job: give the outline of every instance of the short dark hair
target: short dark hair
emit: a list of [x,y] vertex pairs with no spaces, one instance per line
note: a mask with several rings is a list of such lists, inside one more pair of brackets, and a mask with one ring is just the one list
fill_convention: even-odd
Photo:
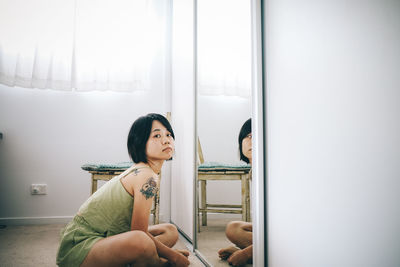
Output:
[[246,138],[247,135],[251,133],[251,119],[250,117],[242,126],[239,135],[238,140],[239,144],[240,160],[242,160],[246,162],[246,163],[250,163],[249,159],[243,154],[242,147],[242,142],[244,138]]
[[159,121],[171,134],[174,139],[175,139],[174,133],[170,124],[168,120],[163,116],[159,114],[153,113],[148,114],[140,117],[134,121],[130,129],[128,136],[127,144],[128,152],[130,157],[135,164],[140,162],[147,163],[146,149],[146,145],[149,138],[152,126],[153,121]]

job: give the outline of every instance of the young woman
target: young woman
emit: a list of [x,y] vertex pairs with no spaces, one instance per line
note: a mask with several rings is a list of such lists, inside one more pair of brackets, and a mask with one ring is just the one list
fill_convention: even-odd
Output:
[[[226,237],[236,246],[232,246],[219,250],[218,253],[220,258],[228,261],[230,265],[237,266],[241,266],[246,264],[252,262],[252,224],[248,222],[238,221],[231,221],[226,228]],[[239,142],[240,159],[248,163],[252,164],[252,144],[251,123],[251,119],[248,119],[243,125],[240,131],[238,140]]]
[[134,266],[189,266],[188,258],[189,252],[185,250],[175,250],[171,249],[178,239],[177,228],[171,224],[161,224],[148,227],[148,223],[153,200],[159,188],[159,174],[164,161],[171,159],[174,151],[174,133],[167,119],[161,115],[152,113],[139,118],[133,123],[128,136],[128,151],[131,158],[136,164],[120,175],[115,177],[106,183],[83,204],[74,218],[62,232],[60,245],[57,256],[57,265],[62,266],[79,266],[86,267],[93,266],[98,267],[125,266],[130,263]]

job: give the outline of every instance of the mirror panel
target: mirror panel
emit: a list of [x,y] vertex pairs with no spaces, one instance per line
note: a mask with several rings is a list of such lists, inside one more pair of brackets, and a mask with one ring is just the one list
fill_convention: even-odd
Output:
[[[251,101],[251,17],[250,2],[245,0],[197,0],[197,7],[197,134],[200,145],[197,150],[203,152],[199,157],[200,171],[196,182],[198,207],[200,211],[209,210],[196,217],[197,227],[195,245],[203,258],[212,266],[229,266],[228,261],[221,261],[218,255],[218,250],[235,245],[225,236],[225,230],[228,223],[232,221],[243,221],[247,219],[241,215],[242,195],[242,186],[251,192],[249,178],[250,165],[240,159],[238,137],[242,126],[251,116],[252,110]],[[233,173],[228,170],[229,175],[211,169],[220,165],[243,168]],[[205,174],[203,167],[208,167],[209,171]],[[204,163],[200,164],[200,158],[204,158]],[[250,217],[250,206],[246,216]],[[209,205],[205,207],[203,198]],[[226,210],[237,211],[231,214]],[[240,178],[247,182],[242,184]]]
[[[174,0],[173,11],[174,16],[172,28],[174,33],[172,43],[172,64],[171,113],[172,123],[176,135],[174,160],[171,161],[171,222],[175,224],[181,233],[190,241],[194,240],[193,227],[194,215],[193,204],[193,195],[194,181],[190,178],[195,176],[195,128],[193,120],[195,117],[195,109],[193,103],[195,102],[194,83],[193,30],[194,32],[193,15],[193,2],[184,0]],[[194,144],[191,146],[186,144]]]

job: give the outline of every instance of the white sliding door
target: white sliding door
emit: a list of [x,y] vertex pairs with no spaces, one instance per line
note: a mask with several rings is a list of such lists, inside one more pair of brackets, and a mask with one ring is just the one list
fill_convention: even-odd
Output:
[[400,1],[375,0],[363,1],[350,0],[346,1],[329,0],[325,1],[265,0],[263,9],[264,25],[266,72],[267,141],[266,146],[267,155],[268,267],[326,267],[330,266],[345,267],[389,267],[400,266],[400,75]]

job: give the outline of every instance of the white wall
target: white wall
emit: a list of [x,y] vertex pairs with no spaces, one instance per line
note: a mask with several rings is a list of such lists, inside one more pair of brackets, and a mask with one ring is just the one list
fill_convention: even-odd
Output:
[[198,98],[198,133],[201,143],[205,161],[215,161],[231,163],[240,161],[238,145],[238,136],[243,123],[251,117],[251,99],[249,98],[234,97],[230,96],[200,96]]
[[[232,163],[240,162],[238,143],[238,136],[243,123],[251,117],[251,99],[247,98],[228,96],[204,96],[200,95],[198,98],[198,123],[197,128],[205,161],[210,161]],[[207,184],[207,198],[210,203],[217,204],[241,204],[241,185],[240,181],[209,181]],[[224,188],[224,194],[221,194],[221,188]]]
[[400,266],[400,112],[400,1],[381,1],[377,0],[361,1],[285,1],[267,0],[264,8],[266,47],[266,98],[268,125],[268,154],[268,255],[269,267],[303,267],[336,266],[341,267],[370,266],[389,267]]
[[[112,162],[129,161],[126,145],[127,136],[131,125],[135,119],[150,112],[158,112],[164,114],[169,106],[165,99],[169,99],[165,90],[151,90],[147,93],[88,92],[83,93],[19,88],[13,88],[0,85],[0,131],[4,136],[0,143],[0,223],[5,224],[45,223],[69,220],[76,212],[79,207],[90,194],[90,175],[79,167],[87,162]],[[163,175],[160,212],[164,219],[169,220],[169,187],[168,175]],[[30,195],[30,187],[31,183],[44,183],[48,185],[48,195]],[[159,80],[158,88],[164,88]],[[170,163],[166,162],[166,169]]]

